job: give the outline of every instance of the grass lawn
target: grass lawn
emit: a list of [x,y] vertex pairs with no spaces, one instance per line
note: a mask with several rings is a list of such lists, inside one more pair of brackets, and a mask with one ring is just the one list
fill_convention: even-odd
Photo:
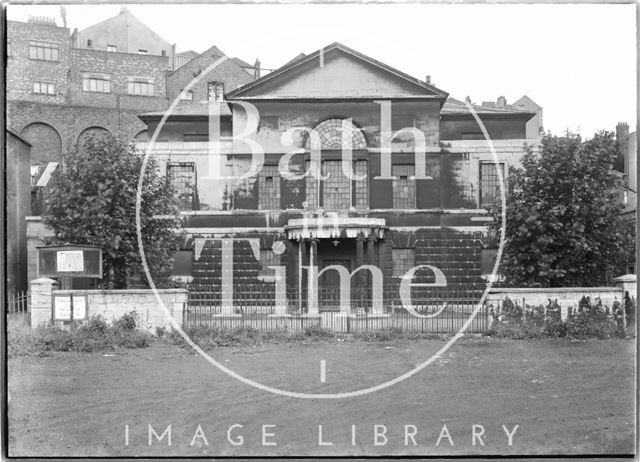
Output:
[[[204,359],[177,346],[155,343],[149,348],[102,353],[53,353],[48,357],[18,357],[9,359],[9,448],[11,456],[159,456],[362,455],[629,454],[634,452],[635,415],[634,411],[635,341],[615,339],[578,342],[547,339],[515,341],[472,337],[461,339],[434,363],[412,377],[384,390],[358,397],[335,400],[297,399],[279,396],[247,386],[210,365]],[[326,393],[358,390],[396,377],[424,361],[444,344],[444,340],[369,343],[361,341],[271,344],[254,347],[219,347],[210,353],[216,360],[242,375],[270,386],[307,393]],[[159,436],[171,424],[171,447],[167,436],[149,445],[149,424]],[[321,381],[321,360],[326,365],[325,382]],[[506,432],[513,434],[511,447]],[[322,428],[322,438],[319,442],[319,424]]]

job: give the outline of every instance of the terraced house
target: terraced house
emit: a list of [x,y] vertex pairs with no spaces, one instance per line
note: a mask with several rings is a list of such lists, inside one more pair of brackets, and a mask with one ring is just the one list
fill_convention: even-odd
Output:
[[[274,286],[286,287],[286,310],[312,311],[331,308],[338,298],[341,278],[364,264],[375,268],[353,273],[352,284],[372,299],[381,274],[385,300],[397,298],[401,277],[416,267],[411,279],[416,284],[444,283],[450,288],[484,283],[494,253],[485,240],[488,211],[500,197],[498,168],[505,174],[510,166],[518,164],[528,145],[535,147],[538,139],[526,139],[526,123],[537,114],[507,105],[503,97],[494,104],[472,105],[456,100],[426,80],[417,79],[336,42],[309,55],[301,55],[279,69],[229,92],[227,88],[211,89],[209,98],[220,115],[219,126],[210,123],[211,108],[201,105],[177,108],[160,127],[161,112],[151,112],[140,116],[159,140],[148,151],[159,158],[164,172],[175,187],[184,209],[185,226],[190,238],[184,251],[177,257],[178,272],[218,296],[224,283],[234,285],[234,299],[241,298],[246,287],[262,283],[261,294],[276,298]],[[321,293],[319,308],[304,305],[310,285]],[[476,117],[488,131],[498,157],[496,163]],[[208,141],[219,141],[220,159],[212,154]],[[255,146],[264,153],[263,166],[259,160]],[[321,273],[316,280],[312,268]]]

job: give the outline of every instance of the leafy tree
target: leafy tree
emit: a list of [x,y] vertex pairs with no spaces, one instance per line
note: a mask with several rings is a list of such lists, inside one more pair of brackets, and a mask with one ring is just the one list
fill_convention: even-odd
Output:
[[[131,278],[139,277],[144,281],[136,229],[136,195],[144,156],[135,151],[134,147],[112,137],[90,137],[84,144],[64,156],[62,172],[58,176],[45,203],[44,223],[52,229],[55,235],[52,242],[100,246],[103,251],[103,273],[106,287],[125,288]],[[153,278],[164,276],[171,264],[171,258],[181,241],[179,211],[172,189],[159,173],[157,164],[153,158],[149,158],[144,174],[140,214],[141,230],[147,263]],[[166,219],[154,219],[153,215],[165,215]]]
[[[602,131],[583,143],[579,137],[571,135],[560,137],[548,135],[543,138],[539,155],[530,150],[524,157],[522,168],[511,169],[507,179],[506,240],[500,267],[508,284],[548,287],[596,285],[606,283],[608,273],[622,270],[634,251],[634,225],[620,217],[622,206],[620,198],[622,179],[613,170],[616,154],[616,145],[613,133]],[[501,222],[500,210],[493,210],[495,220],[491,230],[493,237],[499,237]]]

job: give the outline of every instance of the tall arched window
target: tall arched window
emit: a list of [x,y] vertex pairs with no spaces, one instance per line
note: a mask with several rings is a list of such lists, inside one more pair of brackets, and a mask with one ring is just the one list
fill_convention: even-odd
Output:
[[[342,125],[345,119],[339,118],[330,118],[319,123],[313,128],[319,136],[322,150],[342,150]],[[367,145],[365,137],[362,130],[351,123],[352,145],[352,149],[366,149]],[[305,144],[307,149],[310,147],[310,140],[308,136]]]

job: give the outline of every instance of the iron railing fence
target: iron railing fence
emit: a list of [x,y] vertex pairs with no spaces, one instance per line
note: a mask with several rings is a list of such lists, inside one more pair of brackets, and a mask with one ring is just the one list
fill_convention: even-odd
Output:
[[7,313],[25,313],[28,311],[30,299],[30,294],[25,291],[17,293],[9,294],[7,301]]
[[301,294],[295,289],[286,289],[286,296],[281,304],[276,303],[274,284],[235,285],[231,305],[224,308],[220,285],[189,285],[188,301],[183,320],[185,325],[202,325],[230,328],[249,327],[261,330],[283,329],[297,331],[313,326],[318,326],[336,331],[348,332],[367,331],[395,328],[415,332],[429,332],[440,333],[457,332],[474,313],[468,331],[479,332],[488,329],[490,324],[486,307],[478,307],[484,288],[475,285],[437,288],[412,288],[411,301],[405,305],[401,299],[398,285],[384,286],[381,300],[375,299],[369,287],[352,287],[349,294],[348,310],[341,301],[341,294],[337,287],[317,287],[317,315],[313,315],[306,288]]

